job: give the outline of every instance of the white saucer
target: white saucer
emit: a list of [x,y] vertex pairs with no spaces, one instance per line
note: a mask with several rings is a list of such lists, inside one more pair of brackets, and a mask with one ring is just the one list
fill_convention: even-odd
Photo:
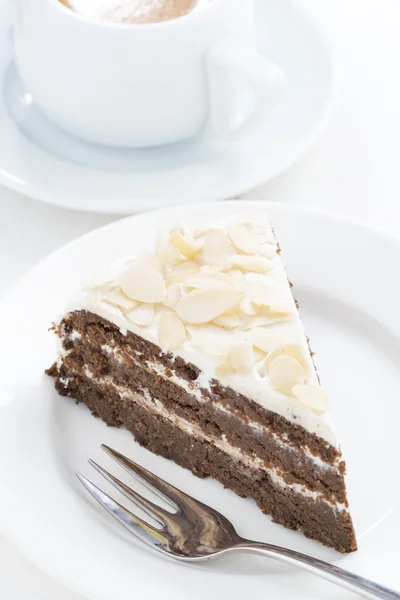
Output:
[[[96,475],[86,463],[89,456],[115,470],[111,462],[98,447],[105,442],[229,516],[242,535],[281,544],[322,558],[400,590],[400,572],[398,566],[398,533],[400,529],[400,482],[397,476],[400,368],[400,292],[395,276],[400,259],[399,242],[344,220],[288,206],[249,202],[223,203],[158,211],[116,222],[79,239],[47,258],[29,273],[1,304],[2,326],[0,396],[0,519],[8,537],[37,565],[53,577],[90,598],[116,600],[173,598],[177,600],[229,597],[233,600],[264,597],[291,600],[351,599],[353,595],[279,563],[254,557],[232,557],[197,568],[170,562],[139,545],[89,498],[73,474],[78,469],[96,480]],[[85,408],[58,396],[43,371],[55,359],[54,335],[46,330],[75,289],[99,266],[119,255],[131,254],[149,246],[160,222],[173,226],[182,217],[190,228],[208,221],[210,212],[217,218],[232,212],[259,213],[267,208],[273,220],[311,339],[324,385],[330,390],[332,411],[347,462],[349,496],[359,542],[359,552],[344,557],[273,523],[248,500],[243,500],[214,481],[197,479],[184,469],[139,447],[126,431],[108,428]]]
[[32,197],[54,204],[77,209],[109,213],[128,213],[180,203],[192,203],[206,200],[218,200],[241,194],[262,184],[287,168],[308,149],[325,123],[332,104],[333,86],[333,68],[325,42],[318,29],[292,0],[257,0],[259,48],[284,69],[290,81],[290,89],[285,101],[258,131],[239,142],[225,143],[204,135],[189,142],[163,148],[138,151],[111,149],[86,143],[61,131],[40,113],[18,79],[11,57],[11,28],[5,36],[5,7],[11,3],[0,0],[0,90],[0,183]]

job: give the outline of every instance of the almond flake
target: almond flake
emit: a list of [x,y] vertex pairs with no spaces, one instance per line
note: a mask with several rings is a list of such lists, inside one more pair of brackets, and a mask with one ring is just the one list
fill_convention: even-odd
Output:
[[292,390],[292,394],[299,399],[301,403],[309,408],[314,412],[318,414],[324,413],[328,407],[328,396],[326,391],[321,387],[317,385],[308,385],[296,384]]
[[181,287],[180,284],[173,284],[169,286],[168,285],[165,300],[164,298],[163,304],[167,307],[171,308],[175,308],[182,297]]
[[228,231],[228,234],[231,240],[239,251],[252,255],[260,253],[260,242],[254,230],[249,225],[243,224],[237,224],[231,226]]
[[192,277],[189,277],[184,283],[185,287],[190,288],[194,288],[200,290],[209,290],[228,289],[232,289],[231,282],[227,276],[224,280],[222,277],[223,273],[218,276],[208,278],[201,275],[201,272],[198,277],[196,274]]
[[234,371],[232,365],[230,361],[230,357],[231,356],[227,355],[222,362],[217,365],[215,371],[217,376],[221,378],[223,378],[233,374]]
[[251,342],[247,341],[239,341],[233,343],[230,350],[230,362],[234,370],[239,373],[243,374],[247,374],[251,372],[253,368],[253,353],[252,346]]
[[267,259],[272,259],[275,255],[277,252],[277,248],[276,244],[274,244],[266,242],[260,245],[260,249],[259,253],[263,256],[269,258]]
[[192,260],[187,260],[179,263],[172,268],[171,272],[167,278],[167,285],[184,282],[187,278],[189,276],[196,273],[200,270],[200,265],[196,262]]
[[288,314],[293,312],[293,302],[286,298],[282,289],[276,281],[270,277],[265,277],[263,282],[253,283],[248,287],[248,295],[250,296],[253,303],[260,307],[264,307],[269,310],[266,311],[272,313]]
[[176,249],[184,256],[188,259],[193,259],[196,257],[198,250],[196,244],[185,236],[183,231],[180,229],[175,229],[170,233],[169,240],[170,244]]
[[195,275],[196,279],[217,279],[226,283],[230,283],[230,281],[226,275],[226,274],[221,272],[218,264],[213,266],[203,266]]
[[270,285],[266,285],[263,283],[254,283],[249,285],[247,293],[253,303],[259,307],[264,306],[279,306],[284,304],[283,296],[281,291],[277,286],[277,289],[273,289]]
[[293,387],[299,384],[303,384],[306,379],[306,374],[301,364],[296,359],[291,356],[286,355],[282,355],[277,357],[269,364],[268,373],[269,377],[272,384],[277,390],[286,395],[291,395]]
[[260,256],[233,255],[229,257],[229,264],[240,269],[244,271],[249,271],[257,273],[265,273],[269,272],[272,268],[272,264],[267,258]]
[[107,292],[102,296],[101,300],[107,302],[107,303],[117,307],[124,311],[130,310],[136,306],[137,302],[128,297],[120,288],[118,288]]
[[176,308],[176,312],[182,320],[192,324],[204,324],[209,322],[231,309],[239,303],[241,299],[241,294],[232,289],[222,289],[220,290],[196,290],[185,296],[180,300]]
[[242,324],[242,329],[247,330],[257,327],[269,326],[278,322],[282,322],[290,320],[293,316],[289,314],[272,313],[261,311],[255,315],[247,317]]
[[147,268],[157,269],[162,275],[164,271],[164,266],[162,262],[155,254],[145,254],[138,259],[130,266],[134,266],[135,264],[139,264]]
[[81,283],[81,288],[88,291],[93,290],[104,292],[108,292],[111,286],[116,285],[111,273],[106,274],[99,272],[93,274],[89,277],[85,278]]
[[184,325],[176,315],[172,312],[167,312],[162,315],[160,319],[158,334],[161,347],[173,351],[178,349],[186,340],[186,331]]
[[259,237],[262,244],[266,242],[271,243],[275,243],[275,237],[270,222],[267,218],[257,217],[257,221],[253,222],[247,223],[249,226],[253,227],[255,231]]
[[209,265],[215,265],[224,262],[227,258],[235,253],[234,247],[231,243],[226,233],[221,230],[212,230],[206,234],[203,247],[203,263]]
[[253,345],[261,350],[266,353],[272,352],[277,346],[277,341],[279,337],[276,332],[260,327],[255,327],[250,330],[247,335],[248,339],[252,341]]
[[227,329],[233,329],[239,326],[240,322],[240,318],[236,312],[229,311],[221,315],[215,319],[214,318],[214,323],[220,327]]
[[261,377],[265,377],[268,376],[267,363],[267,358],[266,360],[265,355],[263,352],[263,356],[264,358],[257,362],[256,366],[257,370],[257,371]]
[[226,271],[226,275],[230,278],[232,286],[239,291],[243,291],[245,288],[246,284],[246,280],[244,275],[242,271],[238,269],[228,269],[230,270]]
[[178,263],[182,260],[181,253],[176,248],[172,247],[169,241],[169,233],[166,231],[160,230],[157,235],[155,246],[155,251],[156,255],[162,264],[174,264]]
[[207,354],[211,356],[225,356],[229,350],[231,342],[231,335],[226,331],[214,325],[205,325],[201,326],[188,326],[187,328],[193,344]]
[[253,347],[253,362],[255,363],[259,363],[263,360],[265,359],[265,353],[260,350],[256,348],[254,349]]
[[151,303],[163,302],[166,294],[166,287],[164,279],[156,268],[139,263],[122,273],[119,277],[119,283],[124,293],[131,298],[140,302]]
[[268,355],[267,360],[267,368],[269,371],[269,367],[276,358],[282,356],[288,356],[295,359],[296,361],[300,363],[304,370],[307,372],[309,371],[309,362],[305,353],[302,346],[298,344],[287,344],[276,349]]
[[143,303],[138,305],[124,315],[132,322],[139,326],[147,326],[151,324],[154,318],[154,304]]
[[254,315],[258,312],[259,308],[258,306],[257,306],[252,302],[250,297],[246,295],[243,299],[240,304],[240,308],[242,312],[246,315]]
[[164,230],[160,229],[157,233],[155,244],[155,253],[161,262],[165,262],[165,257],[166,253],[170,250],[169,237],[169,233]]

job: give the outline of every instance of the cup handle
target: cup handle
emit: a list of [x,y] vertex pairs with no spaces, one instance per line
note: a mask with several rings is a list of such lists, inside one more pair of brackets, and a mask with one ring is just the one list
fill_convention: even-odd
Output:
[[222,43],[214,46],[207,52],[206,65],[209,83],[210,125],[215,135],[221,138],[231,140],[238,139],[251,131],[273,111],[281,101],[288,86],[288,81],[284,73],[276,64],[262,56],[254,49],[233,43]]

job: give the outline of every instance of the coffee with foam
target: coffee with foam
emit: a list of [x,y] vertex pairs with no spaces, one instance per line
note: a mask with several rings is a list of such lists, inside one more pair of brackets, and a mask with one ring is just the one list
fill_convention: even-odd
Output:
[[184,16],[195,10],[204,7],[213,0],[58,0],[63,4],[75,12],[90,20],[103,22],[129,24],[144,24],[167,21]]

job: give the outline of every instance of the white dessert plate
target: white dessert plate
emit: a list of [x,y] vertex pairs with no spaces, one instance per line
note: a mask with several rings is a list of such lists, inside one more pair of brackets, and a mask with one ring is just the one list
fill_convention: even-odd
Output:
[[132,213],[180,203],[184,204],[210,200],[220,200],[241,194],[260,185],[286,169],[308,149],[325,123],[332,105],[333,87],[333,67],[325,41],[318,29],[293,0],[257,0],[258,44],[261,52],[281,66],[289,78],[290,88],[285,101],[257,131],[237,142],[223,142],[204,134],[188,142],[162,148],[139,150],[112,149],[84,142],[64,132],[44,117],[21,84],[12,61],[11,45],[12,33],[7,13],[12,3],[7,0],[0,0],[0,182],[19,192],[50,203],[80,210],[110,213]]
[[[87,463],[89,456],[122,475],[99,447],[102,442],[114,447],[191,494],[225,513],[243,536],[269,541],[323,558],[393,588],[400,588],[398,537],[400,527],[398,445],[400,366],[400,290],[395,276],[400,260],[400,242],[363,227],[331,216],[287,206],[253,202],[227,202],[147,213],[114,223],[72,242],[36,266],[1,303],[2,325],[0,399],[0,517],[6,535],[42,570],[89,598],[117,600],[172,598],[177,600],[228,597],[234,600],[255,597],[314,600],[354,598],[351,594],[290,567],[256,557],[230,557],[196,567],[169,562],[141,545],[92,501],[75,477],[76,469],[101,482]],[[43,373],[55,357],[54,335],[46,330],[83,281],[117,257],[149,249],[160,224],[173,226],[182,218],[191,228],[230,213],[255,214],[267,210],[274,223],[283,254],[310,337],[323,383],[330,390],[332,411],[348,466],[348,491],[359,542],[359,552],[344,557],[272,522],[249,500],[241,499],[213,480],[200,480],[178,466],[139,447],[127,431],[108,428],[103,422],[92,417],[87,409],[55,394],[53,383]]]

